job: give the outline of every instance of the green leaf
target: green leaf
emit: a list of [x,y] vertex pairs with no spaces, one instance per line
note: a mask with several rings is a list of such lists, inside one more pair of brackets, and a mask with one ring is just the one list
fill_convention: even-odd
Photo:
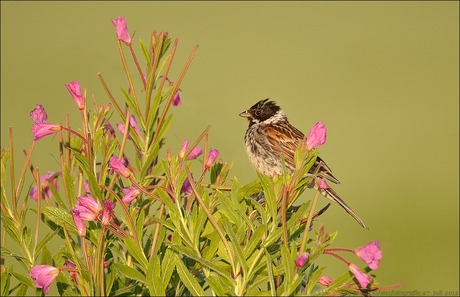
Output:
[[97,180],[95,174],[91,171],[89,163],[87,157],[86,157],[81,154],[76,150],[73,150],[73,154],[77,163],[84,174],[84,175],[88,180],[88,184],[90,188],[91,193],[97,197],[100,198],[100,192]]
[[162,281],[160,261],[158,255],[153,255],[150,259],[146,278],[149,291],[150,295],[153,296],[165,296],[165,287],[168,284]]
[[[21,283],[27,285],[28,287],[35,288],[34,284],[33,283],[31,278],[15,272],[11,271],[10,273]],[[4,294],[3,296],[5,296]]]
[[7,296],[9,295],[9,291],[11,280],[11,274],[6,272],[4,272],[1,273],[0,282],[0,288],[1,296]]
[[136,223],[136,228],[135,232],[137,233],[137,237],[140,238],[144,237],[143,236],[144,225],[145,215],[145,211],[142,209],[140,209],[138,215]]
[[210,174],[210,182],[211,184],[215,184],[217,180],[217,178],[221,172],[223,165],[222,163],[218,162],[217,162],[212,166]]
[[68,230],[74,234],[77,234],[74,222],[70,213],[55,207],[47,206],[43,206],[42,208],[42,212],[47,219],[53,222],[59,226],[68,226],[73,227]]
[[112,289],[116,276],[116,269],[111,268],[107,274],[106,273],[105,282],[105,288],[106,296],[113,296],[111,293]]
[[266,206],[267,211],[269,216],[274,219],[277,217],[277,213],[278,209],[276,200],[277,198],[275,193],[274,188],[273,180],[269,177],[259,173],[258,175],[262,185],[265,198]]
[[66,186],[64,187],[67,192],[67,197],[72,197],[69,199],[76,199],[73,197],[77,196],[74,194],[74,178],[72,177],[67,164],[64,165],[63,176],[63,182],[64,182]]
[[16,296],[26,296],[27,291],[28,287],[25,284],[21,283],[20,283],[18,287],[18,289],[16,293]]
[[248,266],[242,250],[241,247],[240,243],[237,239],[236,234],[235,234],[229,221],[225,217],[221,217],[221,221],[226,232],[229,237],[231,242],[231,246],[237,259],[243,270],[244,275],[246,275],[248,270]]
[[168,284],[174,271],[174,269],[176,265],[177,258],[172,250],[168,248],[167,250],[166,248],[165,254],[162,260],[161,266],[162,274],[162,281],[164,284]]
[[307,273],[307,278],[306,276],[307,284],[305,290],[306,294],[309,295],[310,295],[313,289],[316,285],[325,268],[326,267],[319,267],[314,265],[313,264]]
[[[284,279],[284,284],[288,284],[292,281],[294,273],[294,260],[289,251],[287,247],[283,244],[280,246],[281,256],[281,261],[285,276]],[[282,294],[285,295],[287,294]]]
[[218,274],[222,277],[227,279],[228,281],[233,282],[233,281],[228,271],[225,270],[217,266],[211,262],[198,255],[190,248],[185,246],[179,245],[171,245],[171,248],[178,252],[183,254],[188,257],[196,261],[205,267],[213,271]]
[[16,259],[22,266],[25,270],[29,270],[33,263],[30,262],[27,258],[23,256],[12,252],[6,248],[5,247],[1,247],[0,251],[2,256],[5,257],[12,257]]
[[124,240],[125,243],[128,251],[138,263],[139,263],[140,267],[145,274],[146,270],[147,272],[148,262],[144,253],[142,250],[135,242],[131,237],[126,237]]
[[329,290],[332,291],[337,289],[342,286],[351,282],[353,278],[353,274],[349,271],[348,271],[336,278],[334,280],[328,287]]
[[140,171],[140,180],[144,180],[147,174],[150,167],[154,160],[158,155],[160,144],[159,146],[160,141],[156,142],[158,143],[153,144],[153,146],[149,147],[149,151],[145,153],[145,160],[142,167]]
[[176,255],[177,259],[176,265],[176,269],[182,282],[189,291],[193,296],[205,296],[206,294],[203,289],[195,278],[189,271],[185,265],[180,258]]
[[227,196],[221,192],[218,192],[218,197],[220,202],[221,208],[219,211],[227,217],[231,223],[238,225],[242,225],[242,216],[246,217],[246,214],[242,214],[238,212],[239,206],[238,202],[234,203],[233,204],[231,199]]
[[159,129],[157,140],[157,141],[161,141],[164,137],[167,131],[168,130],[171,123],[172,117],[174,115],[170,114],[165,118],[165,119],[159,128],[158,126],[157,129]]
[[235,286],[231,284],[228,280],[224,279],[217,274],[213,272],[211,272],[206,278],[206,282],[214,293],[211,295],[221,296],[234,296],[235,294],[234,290]]
[[264,246],[265,255],[267,266],[268,276],[270,291],[271,296],[275,296],[276,294],[276,287],[274,281],[274,276],[272,263],[270,255],[266,248]]
[[[157,120],[159,113],[159,106],[161,102],[162,97],[160,92],[158,92],[155,96],[148,113],[148,120],[147,124],[148,130],[148,135],[147,135],[152,142],[153,138],[154,126]],[[149,147],[152,143],[148,143]]]
[[46,246],[45,246],[42,251],[41,256],[41,264],[46,265],[54,266],[53,260],[52,256],[50,252],[47,248]]
[[140,44],[141,50],[146,61],[146,64],[149,65],[150,65],[151,61],[149,52],[147,48],[142,40],[140,40]]
[[[124,100],[129,109],[130,113],[130,114],[135,115],[138,120],[142,119],[138,113],[134,99],[127,91],[122,88],[121,89],[123,97]],[[143,127],[142,121],[140,121],[140,123]],[[136,137],[133,137],[133,141],[134,139]],[[130,126],[132,125],[127,125]],[[131,130],[131,127],[130,128]]]
[[41,239],[43,240],[39,242],[36,249],[35,248],[35,253],[36,255],[40,254],[40,252],[45,246],[56,234],[59,230],[57,229],[52,233],[47,233],[49,234],[45,236],[45,238]]
[[266,226],[264,225],[260,225],[253,233],[248,243],[244,248],[244,253],[246,260],[250,257],[254,250],[259,244],[263,235],[265,234],[266,230]]
[[127,277],[131,279],[139,281],[145,284],[146,284],[146,279],[144,275],[139,271],[131,267],[124,264],[118,263],[113,263],[114,266],[122,275]]

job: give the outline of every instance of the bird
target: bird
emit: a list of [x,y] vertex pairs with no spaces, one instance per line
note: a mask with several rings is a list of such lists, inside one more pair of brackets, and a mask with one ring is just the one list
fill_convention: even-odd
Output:
[[[290,123],[285,113],[275,101],[271,101],[267,98],[258,102],[238,115],[247,119],[249,124],[244,137],[246,147],[249,158],[255,170],[267,176],[272,177],[283,174],[283,167],[288,174],[295,171],[295,165],[294,154],[296,149],[302,142],[306,141],[305,135]],[[335,191],[331,187],[320,188],[317,183],[313,181],[307,185],[317,190],[325,197],[337,203],[360,224],[363,228],[367,228],[365,224]],[[333,176],[332,171],[322,158],[318,156],[309,173],[332,182],[336,184],[340,184],[339,180]]]

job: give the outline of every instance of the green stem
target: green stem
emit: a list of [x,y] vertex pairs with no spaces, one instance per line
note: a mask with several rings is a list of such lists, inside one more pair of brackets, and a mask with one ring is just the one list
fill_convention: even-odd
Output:
[[327,250],[323,251],[323,254],[327,254],[335,257],[342,261],[348,265],[350,263],[347,261],[342,257],[338,255],[337,254],[330,251],[325,251]]
[[151,143],[156,143],[158,135],[161,129],[159,129],[163,123],[171,104],[175,94],[177,91],[191,63],[192,62],[198,48],[198,45],[196,45],[189,57],[183,70],[179,78],[176,83],[175,83],[169,99],[168,100],[159,119],[157,124],[157,128],[153,137],[153,142]]
[[282,222],[283,234],[284,244],[287,248],[288,246],[287,226],[287,207],[288,193],[284,185],[283,186],[281,192],[283,194],[282,199],[281,211],[282,217]]
[[[149,258],[151,258],[153,255],[157,240],[158,240],[159,230],[160,232],[160,227],[161,227],[159,222],[157,222],[156,225],[155,233],[154,235],[152,244],[151,249],[149,254]],[[163,204],[161,204],[160,212],[159,217],[159,219],[161,219],[164,213],[165,207],[165,205]]]
[[319,191],[316,191],[315,195],[311,208],[309,212],[309,215],[305,226],[305,230],[303,236],[300,248],[298,252],[298,255],[302,254],[305,250],[308,234],[308,233],[313,216],[314,210],[316,206],[317,201],[320,193]]
[[137,246],[141,249],[142,249],[141,245],[137,236],[135,225],[132,218],[126,205],[118,196],[112,189],[112,187],[100,186],[103,188],[109,193],[113,195],[119,204],[122,208],[124,212],[132,233],[133,233],[133,238]]
[[117,43],[123,66],[127,77],[131,92],[132,92],[133,98],[138,115],[139,119],[143,125],[143,127],[145,127],[145,123],[143,121],[142,115],[139,107],[134,87],[129,71],[124,54],[122,49],[120,40],[119,39]]
[[104,250],[105,230],[105,226],[103,226],[101,232],[100,241],[99,239],[98,248],[96,262],[96,266],[97,278],[99,286],[99,296],[105,296],[104,281]]
[[119,114],[122,118],[123,121],[123,112],[121,108],[120,107],[112,94],[109,89],[102,76],[100,72],[97,73],[99,74],[97,74],[100,80],[103,87],[112,103],[113,103],[115,107],[119,113]]
[[[21,172],[15,194],[13,195],[16,197],[18,197],[24,181],[26,171],[34,148],[36,141],[33,141],[30,148],[26,155],[26,159],[24,163],[24,166]],[[17,215],[16,212],[15,215]]]
[[[223,233],[210,211],[209,211],[199,195],[199,194],[193,182],[190,183],[190,184],[195,195],[195,199],[197,200],[201,207],[205,212],[210,222],[213,226],[221,239],[228,254],[229,255],[230,263],[233,269],[233,273],[236,274],[237,272],[235,268],[235,262],[233,254],[231,249]],[[191,182],[193,180],[188,166],[187,165],[186,172],[188,177]]]
[[33,250],[33,259],[35,259],[35,253],[38,242],[38,238],[40,225],[41,217],[40,219],[41,213],[41,198],[42,186],[41,188],[39,169],[37,168],[34,172],[34,177],[36,181],[37,185],[37,219],[35,233],[35,237]]
[[10,157],[10,172],[11,184],[12,190],[11,188],[12,198],[12,202],[13,212],[16,217],[17,213],[17,196],[15,190],[15,180],[14,159],[14,155],[13,138],[13,134],[12,127],[9,127],[9,143],[10,149],[9,147]]
[[132,46],[132,44],[129,44],[129,48],[139,73],[145,90],[146,87],[146,83],[145,78],[139,63],[136,55]]

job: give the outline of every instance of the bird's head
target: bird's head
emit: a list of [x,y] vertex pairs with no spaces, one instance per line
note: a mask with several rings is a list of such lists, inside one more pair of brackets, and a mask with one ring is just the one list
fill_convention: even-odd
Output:
[[250,126],[254,124],[261,123],[273,123],[279,121],[283,121],[287,120],[285,113],[282,110],[274,101],[269,101],[269,97],[258,102],[251,107],[247,110],[239,114],[239,115],[248,119]]

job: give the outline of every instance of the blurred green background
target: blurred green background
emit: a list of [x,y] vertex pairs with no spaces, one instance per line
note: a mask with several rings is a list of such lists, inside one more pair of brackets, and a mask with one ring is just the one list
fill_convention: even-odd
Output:
[[[120,87],[128,87],[118,54],[115,32],[110,20],[122,15],[127,18],[130,33],[135,33],[135,48],[139,50],[137,39],[148,41],[151,30],[168,31],[171,37],[180,39],[171,77],[175,81],[195,43],[201,46],[182,85],[183,105],[173,110],[175,117],[166,145],[176,151],[184,138],[196,138],[210,123],[210,145],[221,150],[221,158],[234,164],[232,174],[245,184],[257,177],[246,156],[243,137],[248,123],[237,114],[267,96],[280,104],[293,124],[306,133],[315,122],[322,121],[328,126],[328,142],[319,150],[343,184],[335,188],[370,227],[369,231],[363,229],[335,204],[321,218],[330,231],[341,229],[334,246],[353,248],[373,240],[380,240],[384,255],[380,268],[376,272],[381,285],[401,284],[407,295],[414,290],[446,293],[459,290],[459,2],[388,2],[1,2],[1,147],[7,147],[9,125],[14,129],[17,167],[23,166],[22,149],[28,149],[32,140],[30,112],[37,103],[44,105],[50,122],[62,122],[68,113],[73,124],[78,125],[79,112],[63,84],[78,79],[101,104],[109,102],[96,75],[101,72],[114,93],[120,98]],[[57,143],[49,136],[36,145],[33,162],[42,172],[58,170]],[[327,274],[333,278],[347,267],[335,259],[326,259]]]

